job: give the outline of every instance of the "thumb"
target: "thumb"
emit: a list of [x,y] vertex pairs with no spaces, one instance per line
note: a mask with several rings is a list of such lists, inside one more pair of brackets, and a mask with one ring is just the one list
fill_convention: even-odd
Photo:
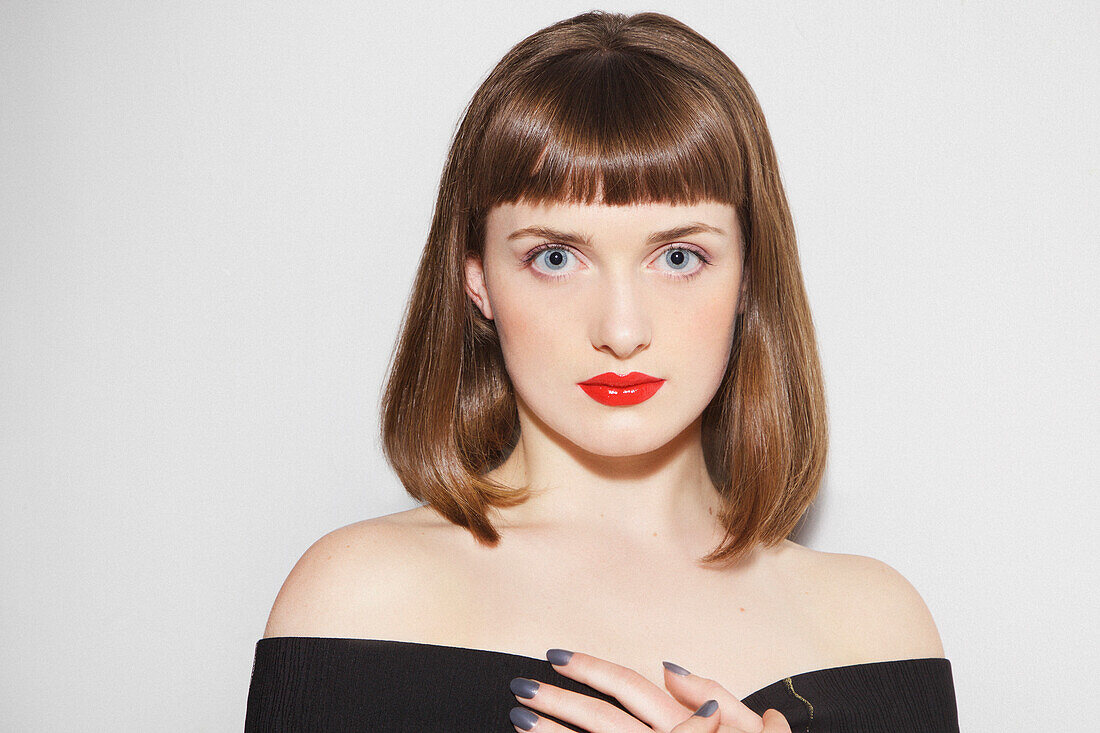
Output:
[[692,674],[685,669],[669,662],[664,662],[665,670],[665,685],[670,694],[679,702],[689,708],[696,709],[708,700],[716,700],[721,709],[721,724],[751,733],[761,733],[764,728],[762,718],[749,708],[737,697],[713,680],[697,675]]
[[784,715],[775,709],[769,709],[764,712],[762,717],[764,724],[764,733],[791,733],[791,729]]
[[703,703],[691,717],[674,727],[669,733],[718,733],[721,717],[718,711],[718,702],[712,699]]

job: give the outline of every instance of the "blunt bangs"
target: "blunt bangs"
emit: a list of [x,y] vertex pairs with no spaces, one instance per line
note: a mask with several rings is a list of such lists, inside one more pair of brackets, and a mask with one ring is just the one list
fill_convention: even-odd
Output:
[[659,202],[690,205],[705,201],[725,203],[741,211],[746,199],[745,169],[735,131],[719,97],[668,59],[644,53],[604,49],[571,55],[563,55],[532,70],[490,106],[481,145],[475,153],[470,204],[475,211],[485,212],[495,205],[514,202],[625,205]]

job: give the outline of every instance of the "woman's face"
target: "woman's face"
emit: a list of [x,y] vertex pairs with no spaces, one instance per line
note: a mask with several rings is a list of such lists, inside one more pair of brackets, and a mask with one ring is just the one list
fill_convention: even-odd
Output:
[[[506,367],[516,393],[524,432],[534,419],[586,450],[604,456],[638,455],[661,447],[698,419],[715,394],[725,372],[741,304],[742,280],[741,238],[735,209],[725,204],[607,206],[516,203],[494,207],[487,216],[484,261],[467,260],[467,292],[486,317],[495,321]],[[633,388],[582,387],[579,383],[608,374],[640,373],[664,382]]]

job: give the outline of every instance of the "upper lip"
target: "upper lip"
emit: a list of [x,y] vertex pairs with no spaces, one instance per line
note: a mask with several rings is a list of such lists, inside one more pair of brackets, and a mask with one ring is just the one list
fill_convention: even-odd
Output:
[[627,387],[649,382],[661,381],[661,378],[651,376],[642,372],[634,371],[624,375],[619,375],[613,372],[606,372],[579,383],[583,385],[601,385],[615,387]]

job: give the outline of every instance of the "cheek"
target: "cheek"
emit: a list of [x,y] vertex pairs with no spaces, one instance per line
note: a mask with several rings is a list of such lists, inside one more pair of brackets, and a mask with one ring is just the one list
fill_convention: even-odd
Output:
[[540,370],[559,368],[568,366],[556,357],[562,345],[575,340],[575,334],[570,330],[576,319],[561,311],[545,298],[533,298],[527,293],[519,292],[513,293],[505,291],[494,296],[494,318],[506,365],[514,380],[522,380],[524,374]]
[[732,329],[736,321],[737,311],[736,282],[728,284],[724,282],[707,290],[680,297],[671,297],[663,299],[658,316],[670,321],[674,321],[690,332],[708,331],[712,339],[716,333],[732,333]]
[[723,298],[712,301],[700,320],[706,322],[709,326],[712,334],[725,334],[725,345],[727,349],[732,345],[737,319],[737,298]]
[[737,320],[736,299],[723,292],[691,303],[681,303],[675,310],[675,316],[665,325],[666,336],[678,352],[691,355],[695,365],[700,371],[723,373],[733,344]]

